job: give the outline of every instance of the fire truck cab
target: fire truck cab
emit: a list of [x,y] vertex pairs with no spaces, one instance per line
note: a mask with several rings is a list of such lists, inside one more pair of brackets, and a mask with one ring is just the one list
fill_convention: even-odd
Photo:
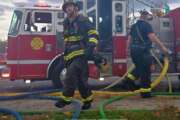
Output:
[[[9,79],[14,80],[21,79],[28,80],[40,80],[51,79],[56,87],[61,86],[60,81],[60,75],[63,70],[64,69],[58,66],[62,61],[61,53],[63,52],[63,25],[64,15],[63,11],[59,8],[53,7],[53,8],[47,5],[40,6],[36,6],[30,7],[19,7],[15,9],[12,18],[11,24],[9,30],[8,36],[7,59],[7,65],[9,69],[10,73]],[[110,74],[118,76],[122,76],[126,72],[127,68],[126,41],[126,23],[126,12],[126,0],[77,0],[80,4],[80,12],[88,16],[92,23],[96,28],[99,32],[100,37],[99,46],[99,51],[103,53],[108,59],[112,66],[112,71]],[[99,72],[97,68],[90,61],[90,76],[96,77],[99,76]]]
[[47,75],[48,70],[48,66],[56,55],[62,52],[63,46],[63,37],[62,37],[64,13],[59,9],[57,8],[53,8],[46,6],[37,6],[33,7],[20,7],[15,9],[12,18],[11,24],[9,30],[8,37],[7,60],[7,64],[10,69],[10,78],[13,79],[45,79]]

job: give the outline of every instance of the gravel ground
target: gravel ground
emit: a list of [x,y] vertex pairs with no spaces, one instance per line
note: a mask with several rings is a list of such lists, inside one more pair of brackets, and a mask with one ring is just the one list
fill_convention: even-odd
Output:
[[[180,97],[155,97],[148,99],[143,99],[138,96],[134,96],[136,97],[131,97],[115,102],[112,104],[107,106],[107,109],[158,109],[165,106],[174,106],[180,108]],[[43,100],[30,100],[24,99],[26,100],[6,101],[1,101],[0,103],[0,107],[5,108],[9,108],[14,110],[23,111],[35,111],[33,110],[40,111],[56,111],[58,110],[67,111],[72,109],[71,105],[68,106],[62,109],[59,109],[55,107],[54,106],[55,101]],[[4,80],[0,80],[0,91],[1,95],[4,94],[14,92],[26,92],[42,90],[53,89],[52,85],[50,81],[45,81],[43,82],[39,81],[33,82],[30,84],[25,84],[23,80],[12,81]],[[109,79],[107,77],[104,82],[98,82],[94,80],[90,80],[90,85],[95,85],[94,87],[95,89],[99,89],[99,88],[107,85],[113,81],[117,79],[117,77],[113,77]],[[99,96],[95,96],[95,99],[93,103],[92,109],[97,109],[100,102],[104,100],[106,100],[112,96],[104,95]]]
[[[107,109],[148,109],[146,110],[159,109],[163,108],[166,106],[174,106],[180,108],[180,97],[155,97],[148,99],[143,99],[138,96],[134,97],[127,98],[116,102],[115,102],[110,105],[107,106]],[[59,109],[54,106],[55,101],[43,100],[18,100],[14,101],[6,101],[0,102],[0,107],[5,108],[7,108],[19,111],[56,111],[58,110],[67,111],[72,109],[72,105],[70,105],[62,109]],[[92,109],[98,109],[99,103],[108,99],[105,97],[100,97],[102,98],[95,97],[95,99],[92,106]]]

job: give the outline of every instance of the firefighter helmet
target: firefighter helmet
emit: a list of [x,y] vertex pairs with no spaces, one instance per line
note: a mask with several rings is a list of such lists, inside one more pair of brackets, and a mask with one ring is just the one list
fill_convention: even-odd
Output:
[[67,1],[69,2],[65,2],[62,7],[63,11],[66,12],[66,8],[68,5],[72,5],[78,8],[79,10],[79,8],[78,4],[72,1]]
[[150,15],[150,13],[144,9],[144,10],[139,11],[140,15],[143,16]]

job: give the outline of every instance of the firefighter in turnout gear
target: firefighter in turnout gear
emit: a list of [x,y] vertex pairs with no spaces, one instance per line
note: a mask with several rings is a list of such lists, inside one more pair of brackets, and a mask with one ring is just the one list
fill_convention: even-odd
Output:
[[61,108],[65,106],[66,105],[70,104],[76,88],[77,86],[83,100],[83,104],[82,109],[88,109],[91,107],[91,103],[93,100],[93,96],[91,90],[88,85],[88,74],[89,76],[88,69],[88,60],[93,60],[94,58],[94,50],[97,45],[98,41],[98,34],[94,27],[92,25],[88,18],[82,15],[78,14],[78,6],[76,3],[72,2],[65,2],[63,6],[63,11],[67,14],[67,18],[64,21],[64,42],[65,46],[64,51],[64,58],[67,70],[66,77],[64,81],[63,95],[61,99],[55,104],[55,106]]
[[[161,49],[163,52],[163,53],[167,55],[168,54],[168,50],[162,43],[155,34],[151,26],[148,22],[148,20],[152,19],[152,17],[150,13],[144,10],[140,12],[141,15],[139,20],[133,25],[132,26],[130,30],[130,34],[128,37],[128,47],[130,48],[130,52],[131,58],[135,66],[135,69],[131,72],[127,74],[127,75],[120,85],[121,85],[122,88],[130,90],[140,89],[144,92],[141,92],[142,99],[143,98],[147,98],[151,97],[151,69],[150,69],[152,62],[153,58],[150,52],[150,51],[152,47],[152,42],[156,43]],[[140,79],[140,85],[136,85],[134,81],[138,79]]]

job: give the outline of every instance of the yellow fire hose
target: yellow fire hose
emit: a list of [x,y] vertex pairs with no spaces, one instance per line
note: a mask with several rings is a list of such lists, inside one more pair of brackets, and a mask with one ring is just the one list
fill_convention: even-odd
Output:
[[[164,61],[164,67],[159,77],[151,84],[151,88],[153,88],[160,83],[160,82],[166,74],[166,73],[168,69],[169,63],[168,58],[165,58]],[[94,96],[99,95],[101,96],[106,95],[108,94],[109,95],[122,95],[130,93],[132,93],[132,91],[130,92],[115,92],[99,91],[94,91],[92,92],[96,95]],[[127,73],[120,79],[119,79],[109,86],[108,86],[101,90],[105,90],[110,88],[114,86],[115,85],[124,78]],[[5,95],[6,96],[13,96],[23,94],[21,93],[11,93],[7,94],[8,93],[4,94],[0,94],[3,96]],[[61,93],[59,92],[55,92],[53,93],[48,94],[46,95],[57,96],[61,96]],[[142,91],[142,90],[143,89],[134,91],[134,92],[138,93],[136,92]],[[78,96],[79,96],[77,91],[76,93],[75,91],[75,95]],[[133,66],[132,66],[129,71],[131,71],[133,68]]]
[[[106,90],[112,88],[113,87],[123,80],[127,75],[127,74],[133,70],[135,66],[133,64],[124,75],[119,79],[106,87],[101,90]],[[152,50],[151,53],[153,57],[154,57],[156,61],[159,65],[161,68],[162,70],[163,68],[163,66],[161,62],[160,61],[153,52]],[[167,73],[166,71],[165,76],[168,81],[169,91],[169,93],[172,93],[172,85],[170,80],[166,73]],[[156,84],[158,81],[158,77],[155,81],[155,82],[154,84],[153,82],[151,86],[155,86],[153,85]],[[166,59],[165,57],[164,62],[167,61],[169,67],[169,62],[167,57]]]
[[125,78],[129,72],[131,72],[135,67],[133,64],[124,75],[119,79],[106,87],[101,90],[106,90],[112,88],[113,87]]
[[[95,96],[98,95],[102,96],[105,95],[123,95],[132,94],[136,94],[142,92],[146,92],[146,90],[144,89],[140,89],[138,90],[126,92],[115,92],[99,91],[93,91],[93,92]],[[169,66],[169,61],[167,57],[165,57],[164,60],[164,66],[161,73],[160,73],[159,77],[158,77],[154,80],[155,81],[151,83],[151,88],[149,89],[153,89],[154,88],[159,84],[166,74]],[[112,84],[108,86],[101,90],[105,90],[110,88],[114,86],[115,85],[124,78],[127,73],[124,75],[123,76],[123,77]],[[59,96],[61,94],[59,93],[53,93],[49,95],[55,96]],[[129,70],[130,71],[132,71],[134,67],[133,65]],[[78,93],[79,92],[76,92],[76,96]]]
[[[168,82],[169,93],[172,93],[172,85],[171,81],[168,76],[167,73],[165,76]],[[153,56],[161,68],[162,70],[163,68],[163,66],[159,59],[157,58],[153,51],[151,51],[152,56]]]

